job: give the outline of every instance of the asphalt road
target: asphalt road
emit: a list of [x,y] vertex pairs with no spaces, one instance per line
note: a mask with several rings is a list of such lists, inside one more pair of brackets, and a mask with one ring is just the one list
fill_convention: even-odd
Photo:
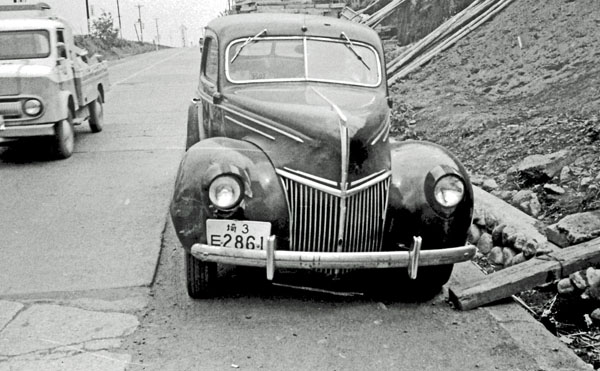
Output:
[[76,127],[76,144],[74,156],[64,161],[49,161],[47,152],[38,142],[0,150],[0,247],[2,254],[0,261],[0,296],[151,285],[160,248],[160,242],[175,174],[183,149],[187,103],[195,90],[192,81],[199,57],[197,50],[167,50],[134,57],[110,67],[111,86],[105,106],[105,124],[102,133],[92,134],[87,124]]
[[[207,300],[192,300],[185,294],[182,253],[167,215],[175,173],[183,151],[187,104],[195,88],[200,53],[194,49],[173,49],[138,56],[111,66],[112,87],[105,109],[105,131],[93,135],[85,125],[77,129],[76,153],[66,161],[47,161],[39,148],[23,147],[0,151],[0,297],[44,298],[53,293],[74,292],[82,298],[118,288],[121,299],[140,294],[137,288],[151,285],[149,303],[135,312],[140,323],[136,331],[125,339],[118,352],[134,356],[125,363],[128,370],[313,370],[566,370],[581,369],[576,357],[532,319],[501,306],[460,313],[445,302],[444,292],[424,302],[404,294],[402,278],[365,276],[355,281],[319,281],[293,275],[277,275],[277,282],[296,287],[267,284],[262,271],[226,268],[222,273],[221,296]],[[19,340],[31,322],[17,318],[4,329]],[[56,320],[43,317],[38,320],[41,333],[48,332],[48,324]],[[106,305],[94,300],[91,309],[110,312]],[[22,304],[4,302],[13,306],[7,318],[13,317]],[[97,360],[108,360],[104,352],[99,356],[83,352]],[[308,291],[297,286],[330,290],[326,292]],[[48,362],[41,353],[39,362]],[[98,331],[93,325],[87,331]]]

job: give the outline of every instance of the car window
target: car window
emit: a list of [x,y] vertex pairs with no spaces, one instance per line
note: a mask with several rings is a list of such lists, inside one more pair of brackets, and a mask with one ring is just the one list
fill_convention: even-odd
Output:
[[205,48],[203,52],[206,54],[205,71],[205,76],[210,80],[216,82],[218,75],[218,51],[216,43],[213,38],[208,38],[206,42]]
[[18,59],[41,58],[47,57],[50,53],[49,32],[42,30],[38,31],[8,31],[0,32],[0,59]]
[[307,80],[375,86],[379,84],[381,77],[379,64],[377,55],[372,48],[352,42],[352,47],[343,41],[305,38],[261,38],[246,44],[246,39],[234,41],[230,45],[227,52],[227,76],[231,82],[246,83],[264,81],[296,81]]

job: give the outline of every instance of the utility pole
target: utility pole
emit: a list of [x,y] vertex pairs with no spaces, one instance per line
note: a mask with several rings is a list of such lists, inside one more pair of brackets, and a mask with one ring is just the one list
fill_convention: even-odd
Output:
[[90,16],[89,5],[88,0],[86,0],[86,12],[87,26],[88,34],[90,34]]
[[181,25],[181,29],[182,39],[183,47],[186,47],[186,33],[187,27],[185,25]]
[[157,51],[160,43],[160,36],[158,22],[158,18],[155,18],[156,30],[156,47]]
[[116,0],[117,6],[118,17],[119,25],[119,30],[121,40],[123,38],[122,33],[121,15],[120,13],[119,0]]
[[135,6],[138,8],[138,13],[139,17],[138,19],[140,34],[140,39],[143,44],[143,23],[141,17],[141,9],[142,5],[139,4]]

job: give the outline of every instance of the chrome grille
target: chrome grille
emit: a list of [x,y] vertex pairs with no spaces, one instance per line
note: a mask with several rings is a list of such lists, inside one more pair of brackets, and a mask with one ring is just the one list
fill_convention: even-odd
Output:
[[[338,252],[338,238],[341,208],[343,201],[341,196],[327,192],[285,177],[281,176],[282,181],[285,188],[290,210],[290,251]],[[344,235],[341,246],[340,252],[368,252],[381,250],[390,178],[388,177],[375,183],[366,183],[358,188],[348,190],[350,196],[346,196],[346,219],[344,225]]]
[[0,102],[0,115],[1,115],[6,118],[20,118],[23,114],[22,110],[22,106],[20,102],[16,101],[17,102]]

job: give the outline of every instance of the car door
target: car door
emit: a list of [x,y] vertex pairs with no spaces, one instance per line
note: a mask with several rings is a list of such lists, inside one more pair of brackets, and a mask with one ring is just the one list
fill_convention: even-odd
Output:
[[219,103],[218,79],[219,75],[219,56],[217,39],[212,35],[208,35],[205,39],[203,51],[201,73],[199,90],[200,90],[202,109],[199,109],[199,119],[202,123],[206,137],[219,136],[223,136],[224,134],[221,122],[221,116],[220,109],[217,107]]

